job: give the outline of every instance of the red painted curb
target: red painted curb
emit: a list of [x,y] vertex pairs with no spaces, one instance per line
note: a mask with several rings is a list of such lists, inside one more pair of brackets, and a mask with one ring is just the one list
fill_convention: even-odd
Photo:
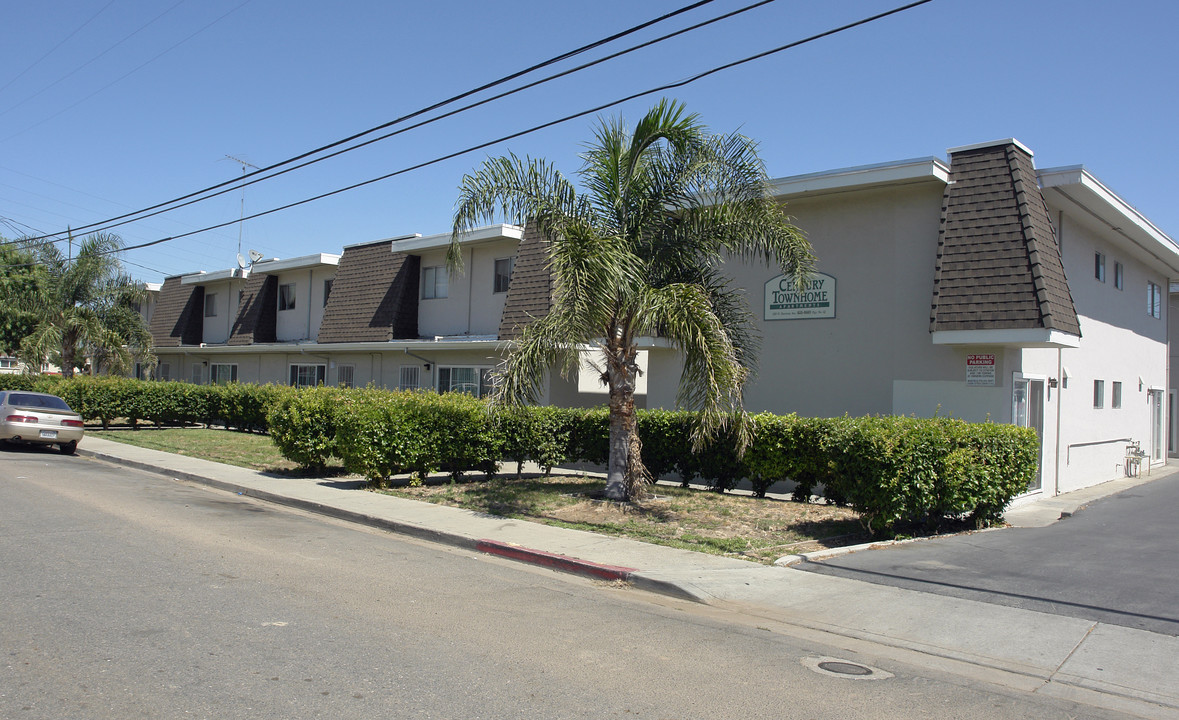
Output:
[[628,580],[632,572],[638,571],[633,568],[605,565],[557,554],[536,550],[492,540],[484,539],[476,542],[476,549],[483,552],[576,574],[589,576],[606,580]]

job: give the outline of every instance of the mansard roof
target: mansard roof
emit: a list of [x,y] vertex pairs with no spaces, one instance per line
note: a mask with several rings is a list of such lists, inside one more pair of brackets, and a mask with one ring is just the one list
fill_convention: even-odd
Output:
[[174,276],[165,279],[159,291],[156,308],[153,314],[149,327],[155,347],[177,347],[181,345],[195,345],[202,342],[204,287],[182,284],[183,276]]
[[318,334],[319,343],[385,341],[418,337],[417,324],[420,260],[418,256],[392,252],[392,239],[379,242],[346,247],[340,261]]

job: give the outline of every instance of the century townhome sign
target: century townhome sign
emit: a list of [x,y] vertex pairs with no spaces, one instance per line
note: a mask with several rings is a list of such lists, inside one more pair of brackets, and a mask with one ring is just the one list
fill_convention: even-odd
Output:
[[764,317],[765,321],[803,319],[832,318],[836,317],[836,280],[833,276],[822,273],[813,273],[799,286],[792,277],[783,274],[779,275],[766,282],[764,288]]

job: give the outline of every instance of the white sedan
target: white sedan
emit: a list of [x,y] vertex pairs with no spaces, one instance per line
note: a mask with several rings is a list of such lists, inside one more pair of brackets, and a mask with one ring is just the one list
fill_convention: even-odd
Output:
[[12,442],[58,445],[63,454],[73,454],[84,433],[84,424],[80,415],[72,410],[66,402],[55,395],[26,391],[0,391],[0,440]]

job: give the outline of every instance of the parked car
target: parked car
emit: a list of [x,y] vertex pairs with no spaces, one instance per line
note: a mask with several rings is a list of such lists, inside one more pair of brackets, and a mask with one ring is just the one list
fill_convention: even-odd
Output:
[[63,454],[73,454],[84,433],[84,424],[80,415],[72,410],[66,402],[59,397],[45,393],[22,391],[0,391],[0,440],[11,442],[57,445]]

